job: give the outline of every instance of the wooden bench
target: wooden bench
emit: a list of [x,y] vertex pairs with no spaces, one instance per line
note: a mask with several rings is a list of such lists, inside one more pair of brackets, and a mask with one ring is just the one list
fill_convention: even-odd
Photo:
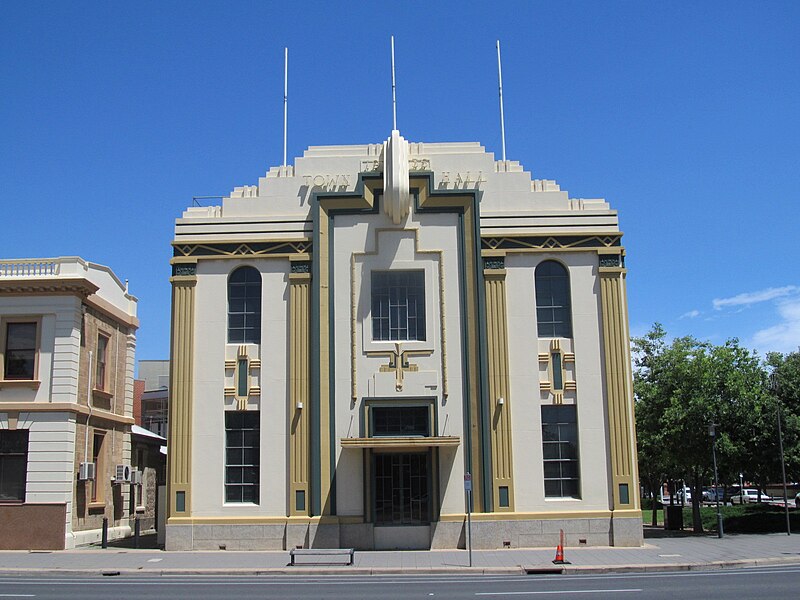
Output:
[[314,556],[337,557],[347,557],[348,561],[347,566],[353,565],[354,561],[354,548],[348,548],[335,549],[329,548],[317,549],[309,548],[295,548],[290,550],[291,567],[296,565],[295,561],[297,556]]

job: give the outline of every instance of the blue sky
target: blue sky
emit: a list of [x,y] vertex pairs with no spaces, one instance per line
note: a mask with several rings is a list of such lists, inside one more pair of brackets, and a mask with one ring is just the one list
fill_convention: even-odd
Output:
[[138,360],[169,357],[170,263],[173,221],[196,195],[226,195],[236,186],[250,184],[282,160],[283,47],[290,47],[289,161],[310,145],[381,142],[391,131],[389,35],[396,37],[398,127],[412,141],[479,141],[500,157],[495,40],[502,40],[507,158],[520,161],[535,178],[555,179],[573,197],[604,197],[619,211],[627,257],[632,334],[643,334],[655,320],[663,323],[671,335],[691,334],[718,344],[733,336],[760,352],[796,350],[800,344],[800,269],[798,265],[798,187],[800,166],[800,3],[796,2],[437,2],[355,3],[320,2],[128,3],[7,1],[0,4],[0,191],[3,197],[0,257],[76,255],[110,266],[139,298]]

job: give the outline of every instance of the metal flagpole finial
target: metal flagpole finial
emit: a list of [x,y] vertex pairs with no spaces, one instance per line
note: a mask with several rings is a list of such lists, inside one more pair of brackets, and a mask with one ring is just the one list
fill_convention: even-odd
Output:
[[285,47],[285,58],[284,81],[284,107],[283,150],[283,166],[286,167],[287,159],[287,116],[288,94],[288,47]]
[[503,94],[502,73],[500,47],[500,42],[498,39],[496,43],[497,53],[498,71],[499,93],[500,120],[501,130],[502,156],[502,160],[505,161],[506,157],[505,131],[504,124]]
[[396,91],[395,68],[394,36],[392,34],[391,39],[391,59],[392,81],[392,100],[393,122],[393,130],[397,130],[396,103]]

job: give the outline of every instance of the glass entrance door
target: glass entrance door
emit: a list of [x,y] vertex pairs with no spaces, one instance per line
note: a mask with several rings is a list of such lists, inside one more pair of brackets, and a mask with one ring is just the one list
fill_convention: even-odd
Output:
[[429,453],[391,453],[391,454],[374,454],[375,468],[375,523],[379,525],[421,525],[428,524],[430,519],[429,470]]

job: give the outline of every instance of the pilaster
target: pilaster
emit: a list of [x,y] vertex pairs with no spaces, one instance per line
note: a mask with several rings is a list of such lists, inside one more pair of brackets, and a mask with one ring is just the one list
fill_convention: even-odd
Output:
[[309,403],[310,395],[309,381],[310,367],[309,362],[310,284],[311,280],[310,263],[306,261],[292,261],[289,278],[290,296],[289,318],[290,322],[289,357],[290,385],[289,404],[286,411],[289,416],[289,491],[289,516],[305,516],[310,515],[309,481],[310,477]]
[[171,282],[173,286],[172,301],[172,328],[170,374],[168,471],[168,518],[191,516],[191,469],[193,394],[194,322],[194,314],[196,281],[196,264],[174,264]]
[[492,457],[492,483],[493,505],[495,512],[514,511],[514,499],[511,424],[511,406],[509,388],[508,353],[508,340],[506,306],[506,274],[503,257],[484,258],[484,284],[485,294],[488,361],[488,380],[489,396],[487,400],[490,418],[490,433]]
[[601,254],[599,270],[602,312],[602,326],[605,363],[606,397],[608,411],[609,451],[612,480],[612,510],[640,510],[637,469],[630,349],[625,282],[626,270],[622,265],[620,254]]

